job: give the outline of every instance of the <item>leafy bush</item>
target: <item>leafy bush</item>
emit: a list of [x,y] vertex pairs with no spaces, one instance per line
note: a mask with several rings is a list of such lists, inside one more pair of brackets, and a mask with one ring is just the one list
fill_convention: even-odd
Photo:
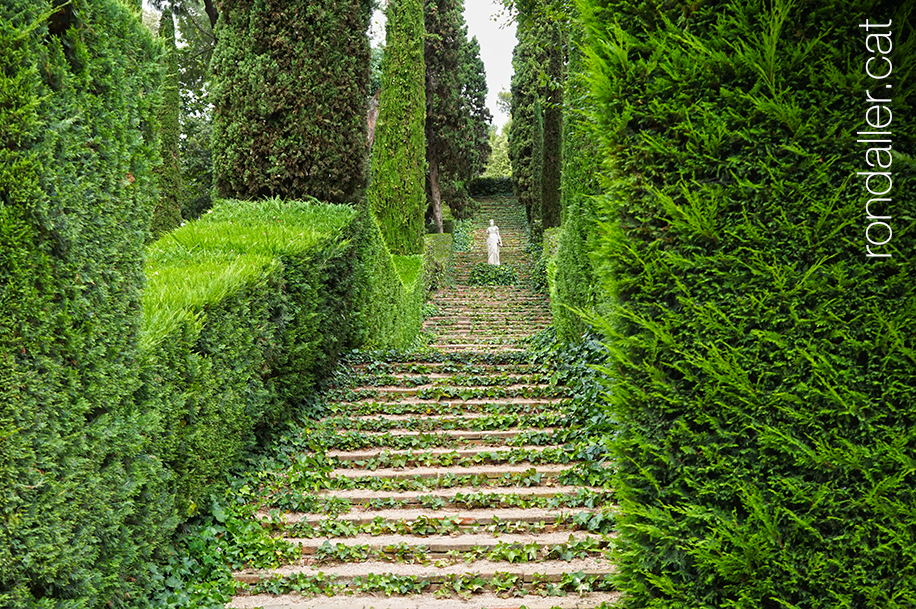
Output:
[[512,178],[508,176],[501,176],[497,177],[479,177],[470,181],[468,185],[468,192],[470,196],[478,198],[495,196],[499,195],[508,196],[513,196],[513,189]]
[[469,194],[463,183],[452,181],[446,181],[443,186],[442,193],[442,198],[448,207],[449,213],[453,219],[465,220],[470,219],[480,209],[480,203]]
[[161,465],[151,453],[144,430],[155,421],[133,403],[133,394],[138,386],[138,342],[140,294],[143,283],[142,255],[156,194],[152,169],[158,162],[155,116],[160,78],[159,47],[134,13],[117,0],[75,0],[67,4],[46,0],[3,0],[0,4],[0,197],[0,496],[0,607],[100,607],[139,595],[149,580],[146,565],[174,524]]
[[545,230],[542,244],[530,244],[529,248],[534,255],[531,265],[530,280],[531,290],[536,293],[551,294],[551,287],[555,282],[555,271],[557,252],[557,244],[560,231],[558,227]]
[[473,242],[472,223],[468,220],[459,220],[455,222],[454,230],[452,234],[453,238],[453,252],[465,252],[470,251],[473,246]]
[[180,108],[178,53],[176,42],[174,21],[171,10],[166,9],[161,13],[159,35],[164,47],[162,58],[163,68],[162,99],[158,109],[157,116],[162,164],[156,168],[159,197],[151,221],[151,238],[157,238],[162,234],[177,227],[181,222],[181,205],[180,198],[182,193],[181,172],[179,158],[180,126],[179,122]]
[[[910,254],[916,246],[912,214],[893,204],[892,258],[866,258],[866,183],[855,175],[869,167],[855,130],[868,130],[864,89],[886,91],[866,74],[865,23],[893,23],[893,149],[912,150],[915,136],[913,71],[906,62],[913,50],[913,11],[898,3],[854,1],[803,3],[725,0],[700,4],[687,13],[677,2],[583,1],[590,32],[587,53],[592,59],[593,119],[601,135],[602,163],[611,168],[602,210],[611,218],[599,247],[602,279],[618,301],[605,326],[613,351],[611,407],[619,420],[620,582],[625,607],[838,608],[900,608],[916,606],[916,491],[911,447],[916,445],[916,280]],[[893,155],[894,202],[916,198],[916,176],[909,156]]]
[[468,281],[468,285],[515,285],[518,281],[518,276],[516,270],[510,265],[493,265],[483,262],[479,262],[473,267],[470,273]]
[[422,326],[422,305],[426,295],[426,277],[418,270],[423,268],[422,255],[392,256],[385,245],[376,219],[369,213],[361,213],[359,217],[359,228],[360,242],[356,254],[358,264],[355,270],[354,282],[359,288],[359,300],[354,315],[356,331],[355,341],[357,345],[380,349],[405,348],[410,345]]

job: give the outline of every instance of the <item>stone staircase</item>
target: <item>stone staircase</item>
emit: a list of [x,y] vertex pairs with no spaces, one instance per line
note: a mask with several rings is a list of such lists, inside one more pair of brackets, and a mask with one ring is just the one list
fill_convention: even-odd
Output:
[[[521,287],[472,288],[460,285],[475,262],[486,259],[483,236],[471,251],[457,256],[459,285],[433,295],[438,314],[428,319],[425,328],[433,337],[433,350],[412,355],[391,355],[382,359],[354,358],[337,376],[336,386],[326,394],[328,415],[311,430],[317,450],[302,459],[327,459],[325,472],[287,470],[280,483],[264,484],[275,496],[262,498],[261,520],[298,549],[279,569],[239,571],[234,575],[243,590],[226,606],[235,608],[308,609],[357,608],[396,609],[561,609],[607,607],[618,598],[607,579],[613,568],[608,553],[613,540],[609,490],[581,485],[577,476],[579,441],[566,390],[553,382],[551,367],[531,364],[522,339],[550,324],[548,302]],[[504,201],[507,210],[486,201],[476,223],[482,228],[492,216],[500,226],[504,243],[503,260],[523,267],[525,234],[517,211]]]

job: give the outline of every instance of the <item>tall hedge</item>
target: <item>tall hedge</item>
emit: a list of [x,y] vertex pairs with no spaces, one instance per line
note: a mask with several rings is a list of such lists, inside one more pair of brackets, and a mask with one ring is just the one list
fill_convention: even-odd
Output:
[[0,143],[0,464],[0,607],[98,607],[125,604],[148,581],[146,560],[164,539],[170,505],[162,498],[161,465],[150,455],[143,431],[150,419],[134,406],[133,394],[138,386],[138,333],[141,289],[143,285],[142,253],[156,192],[152,168],[159,162],[154,122],[160,73],[159,48],[134,11],[118,0],[75,0],[64,5],[48,0],[1,0],[0,5]]
[[525,207],[528,220],[533,224],[540,222],[541,188],[539,165],[541,157],[541,132],[539,128],[538,67],[541,57],[537,50],[536,42],[530,27],[520,22],[517,30],[518,42],[513,52],[513,74],[510,87],[512,118],[508,135],[510,160],[512,168],[512,179],[516,196],[521,204]]
[[372,179],[368,193],[370,206],[376,216],[389,249],[396,254],[415,254],[423,252],[426,203],[425,179],[426,169],[426,150],[425,127],[427,113],[424,50],[423,0],[401,0],[390,5],[387,12],[385,52],[382,61],[382,84],[378,119],[372,155]]
[[[859,1],[719,0],[690,6],[637,0],[580,2],[590,29],[593,112],[608,180],[603,209],[615,219],[601,241],[605,280],[619,302],[608,326],[615,358],[611,404],[622,427],[616,444],[621,521],[619,585],[624,592],[623,607],[684,608],[899,608],[916,606],[916,274],[912,261],[916,238],[911,202],[916,196],[914,150],[913,15],[910,3]],[[890,165],[892,194],[878,197],[890,180],[859,172],[882,171],[878,163]],[[892,139],[894,153],[876,151],[884,145],[856,140]],[[857,131],[887,131],[890,137],[864,137]]]
[[162,89],[162,97],[158,113],[161,165],[156,169],[159,192],[159,201],[154,209],[151,225],[152,238],[156,238],[161,234],[178,227],[181,222],[181,170],[179,160],[180,127],[179,118],[181,103],[179,91],[178,56],[175,33],[175,25],[172,12],[167,9],[161,13],[159,35],[164,47],[163,59],[164,69]]
[[597,207],[595,197],[601,191],[598,182],[599,166],[596,134],[592,132],[586,113],[588,88],[585,71],[585,58],[580,47],[582,31],[580,24],[574,22],[569,32],[570,46],[564,97],[562,170],[561,174],[562,212],[563,217],[551,289],[551,306],[558,338],[564,342],[576,342],[582,338],[586,330],[586,323],[576,310],[592,314],[603,310],[604,293],[599,287],[593,256],[599,232]]
[[309,2],[290,2],[283,0],[225,0],[216,27],[217,46],[212,61],[211,101],[214,105],[212,143],[215,187],[221,197],[245,199],[277,196],[290,199],[311,196],[326,202],[351,203],[362,199],[366,184],[367,132],[367,90],[369,82],[369,45],[367,33],[373,5],[371,0],[321,0]]
[[560,226],[561,220],[561,179],[563,143],[563,84],[565,76],[564,68],[567,53],[564,32],[560,22],[545,15],[537,15],[536,21],[544,51],[545,63],[542,67],[545,82],[540,86],[542,99],[541,194],[541,216],[544,229]]
[[491,117],[485,105],[486,81],[476,39],[468,40],[463,0],[425,0],[424,19],[427,34],[425,42],[427,117],[426,123],[429,214],[437,232],[442,232],[441,201],[446,199],[454,216],[464,216],[470,213],[465,184],[482,172],[489,152],[487,130]]

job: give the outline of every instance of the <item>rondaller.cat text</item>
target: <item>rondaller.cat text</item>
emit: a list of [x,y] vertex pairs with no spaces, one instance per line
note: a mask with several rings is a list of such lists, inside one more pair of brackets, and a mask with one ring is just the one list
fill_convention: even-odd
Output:
[[892,161],[892,133],[890,129],[893,119],[892,111],[890,106],[892,85],[886,81],[894,70],[889,55],[893,49],[891,19],[886,23],[871,23],[867,20],[860,27],[866,30],[865,48],[871,53],[865,62],[865,71],[868,77],[875,81],[872,87],[865,91],[867,106],[865,113],[865,119],[870,129],[858,131],[858,142],[868,144],[864,159],[872,170],[856,172],[861,176],[865,176],[865,186],[868,193],[868,200],[865,205],[866,218],[869,223],[865,231],[867,257],[891,258],[890,247],[893,236],[890,211],[892,200],[893,181],[891,169]]

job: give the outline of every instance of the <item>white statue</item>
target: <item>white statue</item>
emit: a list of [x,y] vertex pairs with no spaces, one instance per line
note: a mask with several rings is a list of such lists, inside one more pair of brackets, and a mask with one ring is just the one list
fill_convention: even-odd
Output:
[[500,266],[499,247],[503,246],[498,227],[494,223],[494,219],[489,221],[490,226],[487,229],[487,244],[488,264]]

